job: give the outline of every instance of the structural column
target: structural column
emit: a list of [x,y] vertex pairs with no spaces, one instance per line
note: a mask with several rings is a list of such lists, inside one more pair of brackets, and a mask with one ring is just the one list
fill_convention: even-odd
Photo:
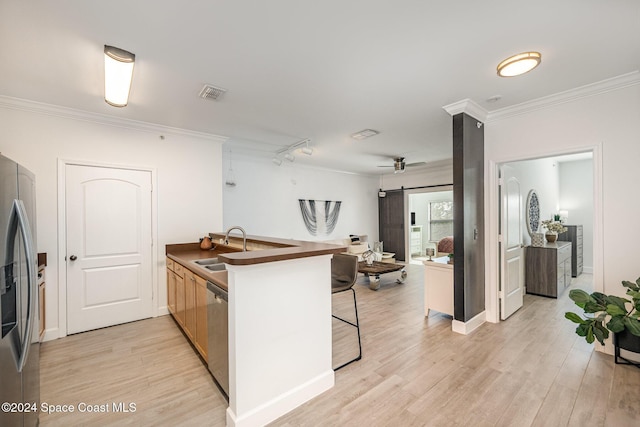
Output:
[[450,108],[444,107],[453,116],[453,178],[454,206],[454,312],[453,331],[467,334],[485,321],[485,272],[484,219],[484,124],[466,111],[471,101],[466,100]]

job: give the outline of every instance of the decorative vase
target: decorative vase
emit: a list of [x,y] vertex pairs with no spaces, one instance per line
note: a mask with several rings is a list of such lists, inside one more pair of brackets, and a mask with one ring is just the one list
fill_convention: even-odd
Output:
[[203,238],[200,243],[200,248],[203,250],[211,250],[213,245],[211,239],[207,236]]
[[546,232],[545,237],[547,241],[547,242],[552,243],[556,242],[557,238],[557,234],[555,233],[547,233]]
[[533,233],[531,238],[532,242],[532,246],[536,247],[540,247],[544,246],[544,242],[545,238],[543,233]]

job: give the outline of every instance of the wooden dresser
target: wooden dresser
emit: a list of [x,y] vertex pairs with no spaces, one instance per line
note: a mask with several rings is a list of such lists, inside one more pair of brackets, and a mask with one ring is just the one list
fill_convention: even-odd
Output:
[[563,241],[567,241],[572,243],[571,258],[572,265],[571,266],[571,273],[572,277],[576,277],[583,272],[583,225],[565,225],[568,231],[558,235],[558,240]]
[[572,243],[559,241],[555,243],[546,243],[543,247],[526,246],[526,261],[525,284],[527,293],[557,298],[571,283],[571,251]]

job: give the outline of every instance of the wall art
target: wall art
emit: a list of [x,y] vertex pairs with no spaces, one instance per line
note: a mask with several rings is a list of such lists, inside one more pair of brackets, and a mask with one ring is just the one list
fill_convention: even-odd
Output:
[[299,199],[299,203],[301,212],[305,226],[310,234],[314,236],[319,235],[330,235],[336,227],[340,211],[341,201],[331,201],[311,200]]

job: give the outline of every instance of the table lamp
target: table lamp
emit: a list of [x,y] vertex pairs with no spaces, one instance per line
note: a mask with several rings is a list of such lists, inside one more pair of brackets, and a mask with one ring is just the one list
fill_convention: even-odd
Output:
[[426,254],[429,258],[428,257],[428,261],[432,261],[432,256],[436,255],[435,254],[435,252],[434,248],[427,248],[426,250]]

